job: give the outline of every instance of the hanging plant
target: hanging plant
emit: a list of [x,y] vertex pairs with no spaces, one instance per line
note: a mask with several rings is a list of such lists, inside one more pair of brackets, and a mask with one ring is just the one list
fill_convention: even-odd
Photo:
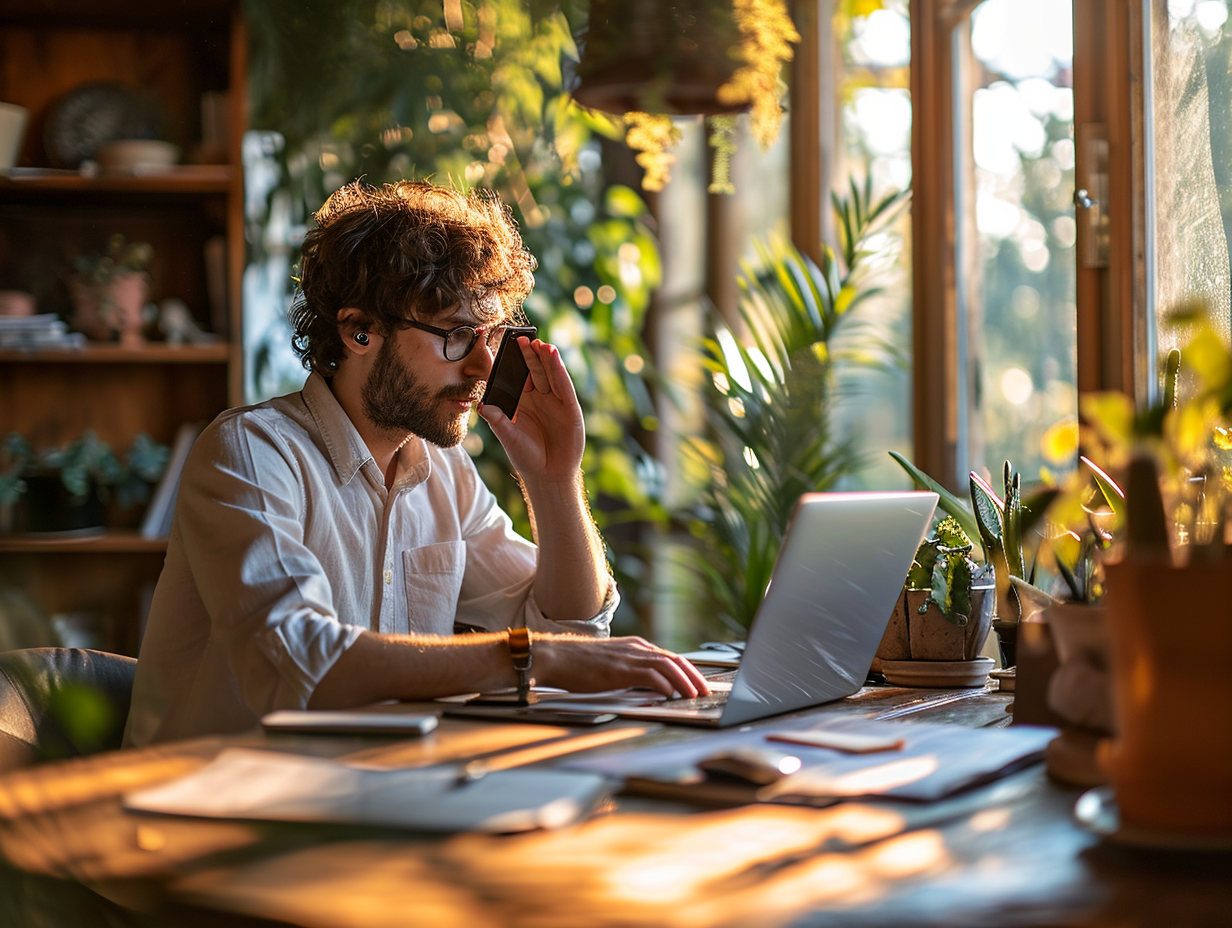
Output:
[[638,153],[637,160],[646,172],[641,186],[658,191],[667,183],[674,157],[670,152],[681,136],[671,117],[697,114],[705,117],[713,160],[711,193],[733,193],[728,163],[734,150],[734,114],[749,112],[751,133],[764,150],[778,137],[786,86],[781,73],[800,37],[782,0],[591,0],[589,24],[573,98],[585,106],[624,117],[626,143]]

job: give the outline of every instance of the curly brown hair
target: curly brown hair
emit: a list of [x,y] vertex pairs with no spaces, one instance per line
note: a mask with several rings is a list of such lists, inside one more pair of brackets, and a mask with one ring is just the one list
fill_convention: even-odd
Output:
[[345,356],[338,324],[338,311],[352,306],[361,310],[363,326],[385,335],[401,327],[407,318],[426,321],[464,300],[470,300],[481,323],[520,320],[522,303],[533,287],[536,262],[524,245],[510,209],[492,191],[463,192],[425,182],[401,181],[376,187],[355,181],[334,192],[315,215],[316,226],[306,234],[301,251],[298,293],[289,313],[293,331],[292,344],[305,367],[329,376]]

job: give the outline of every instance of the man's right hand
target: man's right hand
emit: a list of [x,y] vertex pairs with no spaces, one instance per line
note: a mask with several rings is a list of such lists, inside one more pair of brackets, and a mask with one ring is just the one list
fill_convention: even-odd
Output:
[[685,698],[708,695],[710,691],[705,679],[688,660],[638,637],[598,639],[559,635],[533,637],[533,662],[532,675],[538,685],[557,687],[575,692],[593,692],[626,687],[645,687],[670,696],[676,693]]

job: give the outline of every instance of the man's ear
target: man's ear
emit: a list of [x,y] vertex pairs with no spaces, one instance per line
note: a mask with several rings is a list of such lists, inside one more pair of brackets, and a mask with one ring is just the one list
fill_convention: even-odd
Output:
[[342,340],[344,348],[347,352],[362,355],[377,347],[378,340],[367,324],[362,311],[355,307],[347,307],[340,310],[337,317],[339,334]]

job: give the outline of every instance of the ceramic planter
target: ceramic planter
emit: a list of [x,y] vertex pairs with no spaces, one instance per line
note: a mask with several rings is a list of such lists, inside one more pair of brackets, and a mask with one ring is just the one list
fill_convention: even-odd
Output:
[[988,632],[995,603],[995,588],[991,585],[972,588],[972,613],[966,627],[956,626],[948,620],[935,605],[931,604],[922,616],[919,611],[929,595],[927,590],[904,590],[897,601],[877,652],[877,659],[881,661],[968,661],[978,657]]
[[136,348],[144,343],[142,314],[149,291],[149,280],[146,274],[139,272],[118,274],[104,281],[93,281],[87,278],[75,277],[70,283],[70,291],[74,305],[73,326],[94,341],[110,341],[116,335],[121,344]]
[[1060,733],[1048,746],[1045,759],[1049,775],[1064,782],[1085,787],[1103,785],[1109,780],[1096,761],[1098,742],[1113,731],[1110,667],[1110,647],[1106,609],[1103,603],[1063,602],[1048,606],[1044,614],[1055,650],[1057,665],[1047,684],[1047,705],[1061,718]]
[[1122,826],[1204,837],[1232,838],[1232,701],[1229,697],[1232,675],[1226,656],[1232,652],[1232,620],[1227,603],[1232,584],[1232,560],[1176,566],[1164,559],[1128,558],[1121,563],[1108,565],[1106,605],[1111,647],[1115,739],[1101,743],[1100,761],[1113,783]]

